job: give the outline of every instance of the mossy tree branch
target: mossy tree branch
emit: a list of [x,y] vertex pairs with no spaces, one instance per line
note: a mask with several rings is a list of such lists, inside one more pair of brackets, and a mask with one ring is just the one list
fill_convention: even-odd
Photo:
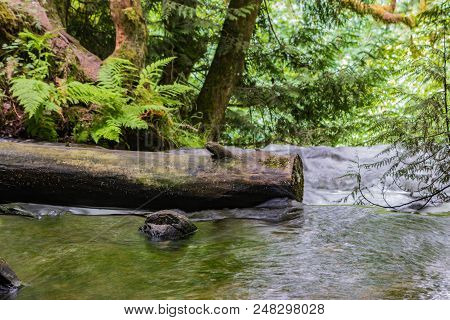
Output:
[[339,0],[341,5],[357,13],[365,15],[371,15],[376,19],[385,23],[392,24],[398,23],[402,23],[410,27],[414,27],[416,23],[414,17],[399,13],[395,13],[396,5],[396,0],[391,0],[389,5],[368,4],[358,0]]

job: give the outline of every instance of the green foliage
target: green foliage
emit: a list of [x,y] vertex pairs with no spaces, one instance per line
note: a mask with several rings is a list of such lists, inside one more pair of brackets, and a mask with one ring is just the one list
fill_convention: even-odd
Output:
[[55,86],[36,79],[15,78],[12,81],[11,91],[13,92],[13,96],[17,98],[19,102],[24,108],[29,118],[40,118],[44,112],[54,112],[61,113],[60,100],[59,94]]
[[[449,1],[434,1],[430,8],[419,16],[420,24],[413,36],[401,46],[404,54],[396,60],[398,64],[395,85],[384,91],[393,101],[393,105],[383,109],[371,118],[370,125],[371,139],[373,143],[389,143],[384,160],[360,165],[360,171],[353,174],[361,181],[361,169],[385,167],[385,172],[381,178],[382,191],[398,188],[403,191],[409,193],[413,200],[406,203],[393,206],[387,202],[373,204],[393,209],[407,208],[419,210],[430,204],[435,205],[450,201],[450,140],[448,104],[448,97],[450,93],[448,65],[450,61],[448,51],[446,22],[450,19]],[[353,192],[359,196],[360,202],[367,203],[367,187],[360,184]]]
[[46,33],[42,35],[39,35],[25,29],[24,31],[19,33],[17,39],[9,45],[4,45],[2,48],[11,59],[15,59],[15,71],[26,73],[30,78],[42,80],[48,78],[50,71],[52,67],[52,63],[55,57],[50,47],[49,40],[54,37],[54,33]]
[[[238,84],[228,108],[222,143],[258,146],[273,142],[310,145],[325,144],[329,145],[391,143],[405,136],[416,136],[425,132],[430,136],[441,132],[446,120],[444,116],[442,52],[443,26],[448,25],[449,0],[429,1],[427,9],[418,15],[418,26],[411,30],[401,25],[384,25],[374,20],[341,8],[340,1],[274,1],[261,1],[257,24],[246,57],[243,77]],[[55,129],[50,135],[64,140],[89,141],[112,145],[118,142],[122,145],[131,145],[130,134],[149,132],[153,137],[149,144],[169,146],[198,145],[203,140],[189,122],[195,115],[195,95],[203,84],[215,52],[225,18],[247,17],[253,7],[228,9],[228,3],[221,0],[142,0],[149,33],[147,67],[139,71],[127,60],[109,59],[102,66],[97,83],[83,83],[67,77],[60,69],[63,63],[54,57],[50,46],[51,34],[38,35],[24,30],[11,45],[3,47],[0,58],[0,84],[4,101],[15,101],[18,114],[25,112],[26,126],[33,127],[30,121],[47,120],[45,127]],[[69,15],[63,22],[68,32],[101,58],[107,58],[114,48],[114,32],[107,1],[88,1],[70,0],[62,2],[60,7]],[[418,1],[407,1],[398,5],[396,12],[418,12]],[[230,34],[230,46],[240,40]],[[34,130],[28,136],[46,137]]]
[[[365,39],[364,31],[373,26],[373,22],[350,19],[346,22],[332,23],[317,18],[318,12],[311,10],[311,2],[295,3],[275,11],[268,1],[264,3],[257,30],[247,56],[245,75],[234,95],[233,107],[228,109],[226,129],[222,137],[225,144],[254,145],[260,146],[270,143],[286,143],[308,145],[313,144],[360,144],[365,142],[362,133],[358,136],[353,132],[364,130],[365,125],[354,122],[359,112],[369,109],[377,103],[375,88],[383,84],[388,74],[383,65],[376,64],[377,60],[382,58],[385,53],[383,46],[392,40],[381,33],[372,39]],[[317,15],[313,20],[312,14]]]
[[81,44],[91,52],[92,52],[102,59],[106,59],[114,50],[115,46],[115,29],[110,14],[109,1],[99,0],[81,1],[83,0],[58,0],[61,4],[64,14],[67,14],[66,26],[68,33],[79,39]]
[[25,112],[28,116],[26,128],[30,135],[48,140],[56,140],[57,138],[56,125],[54,120],[53,113],[61,114],[62,110],[60,106],[61,98],[57,89],[53,84],[49,84],[41,80],[20,78],[14,78],[12,82],[11,90],[13,95],[24,108]]
[[163,1],[163,9],[161,15],[162,20],[166,20],[170,18],[171,15],[176,15],[185,19],[189,18],[191,19],[197,17],[198,13],[195,7],[192,7],[176,1]]
[[252,4],[238,8],[230,8],[228,9],[227,18],[233,21],[238,19],[240,18],[244,18],[251,14],[255,9],[256,5],[255,4]]
[[[179,96],[191,90],[188,86],[177,84],[161,86],[157,84],[163,67],[173,59],[166,59],[153,63],[146,67],[136,76],[137,69],[126,59],[110,58],[102,67],[99,73],[98,83],[94,85],[75,82],[68,83],[67,88],[68,100],[73,104],[82,103],[86,105],[94,105],[94,116],[89,126],[90,135],[95,142],[104,139],[119,142],[123,129],[147,130],[152,123],[152,117],[156,117],[164,122],[163,126],[167,126],[167,131],[176,130],[174,115],[182,104],[178,99]],[[79,139],[87,136],[82,130],[78,135]]]
[[98,77],[98,81],[99,87],[109,90],[116,91],[121,91],[126,90],[126,84],[130,82],[132,75],[139,71],[136,68],[132,63],[127,60],[122,59],[118,58],[111,58],[106,61],[103,65],[99,72]]
[[436,1],[431,7],[420,16],[420,24],[414,35],[404,43],[402,59],[395,74],[397,84],[385,91],[392,100],[393,106],[384,110],[376,115],[377,120],[373,126],[373,140],[394,143],[401,141],[410,145],[412,141],[406,142],[410,137],[413,141],[418,138],[427,143],[442,143],[447,140],[448,98],[449,87],[448,82],[448,70],[446,66],[449,62],[448,44],[445,44],[446,38],[446,27],[442,20],[450,18],[450,10],[443,14],[439,9],[444,5],[449,6],[447,1]]
[[[54,60],[54,56],[51,50],[49,42],[54,36],[51,32],[41,35],[35,34],[27,30],[18,34],[18,38],[11,44],[2,47],[9,55],[7,61],[6,72],[8,73],[7,78],[11,78],[5,85],[9,83],[12,97],[16,99],[23,108],[27,117],[25,124],[27,132],[32,136],[48,140],[56,140],[58,136],[56,129],[56,119],[62,115],[61,104],[65,101],[54,84],[45,81],[49,78]],[[26,74],[28,78],[23,77]],[[16,73],[18,75],[13,78]]]
[[[50,34],[36,35],[27,31],[20,34],[18,39],[5,48],[14,54],[9,57],[15,61],[15,67],[10,76],[9,87],[11,98],[15,99],[27,116],[26,129],[30,136],[48,140],[57,140],[60,122],[69,122],[74,140],[80,142],[85,142],[91,139],[98,144],[101,140],[126,143],[125,130],[157,130],[162,138],[175,146],[184,145],[188,142],[186,137],[192,138],[195,134],[195,128],[186,127],[179,117],[179,110],[185,106],[179,99],[193,89],[188,86],[177,83],[170,85],[158,85],[163,68],[174,59],[168,58],[154,62],[140,71],[129,61],[116,58],[109,59],[101,66],[96,84],[60,79],[52,82],[50,75],[52,54],[49,46]],[[70,112],[70,108],[76,108],[80,111],[78,116]]]

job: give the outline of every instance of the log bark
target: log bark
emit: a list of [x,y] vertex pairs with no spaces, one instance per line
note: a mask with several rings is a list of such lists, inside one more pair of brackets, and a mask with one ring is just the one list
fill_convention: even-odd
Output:
[[30,27],[32,24],[32,20],[29,16],[21,15],[17,14],[9,4],[0,0],[0,54],[1,52],[1,46],[8,43],[13,41],[15,39],[15,35],[19,32],[25,27]]
[[303,193],[303,169],[300,157],[283,157],[261,151],[246,151],[239,149],[231,149],[234,156],[230,159],[214,160],[206,150],[198,150],[167,152],[133,152],[81,147],[68,147],[61,145],[38,144],[3,140],[0,144],[0,203],[17,202],[26,202],[73,206],[108,207],[156,210],[165,209],[181,209],[187,211],[194,211],[208,209],[251,207],[274,198],[286,197],[302,201]]

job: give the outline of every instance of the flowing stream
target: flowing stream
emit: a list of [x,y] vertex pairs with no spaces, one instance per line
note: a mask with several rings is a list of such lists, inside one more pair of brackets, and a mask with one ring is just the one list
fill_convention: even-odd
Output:
[[[26,285],[15,294],[4,298],[27,299],[446,299],[450,298],[450,209],[448,204],[429,208],[419,213],[396,213],[380,209],[342,204],[342,198],[349,194],[355,183],[351,177],[340,178],[354,163],[355,158],[371,161],[384,147],[362,148],[299,147],[272,145],[265,149],[282,154],[300,153],[305,165],[305,197],[303,205],[289,199],[275,199],[255,208],[227,210],[207,210],[189,214],[199,228],[195,236],[176,242],[150,242],[136,230],[144,221],[143,212],[126,210],[59,207],[29,204],[14,204],[15,211],[24,216],[0,215],[0,255],[6,259]],[[392,201],[405,201],[410,196],[398,190],[389,190],[388,198]],[[369,172],[364,178],[375,190],[379,172]]]

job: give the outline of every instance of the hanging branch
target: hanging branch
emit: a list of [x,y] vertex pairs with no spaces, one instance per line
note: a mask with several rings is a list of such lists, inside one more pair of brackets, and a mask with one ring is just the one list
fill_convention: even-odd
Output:
[[267,2],[264,0],[264,5],[268,20],[269,26],[274,36],[280,47],[280,48],[284,48],[285,47],[283,43],[282,43],[277,35],[273,26],[269,11]]
[[[448,160],[449,150],[449,146],[429,145],[430,149],[422,150],[406,150],[402,148],[400,152],[396,145],[387,149],[382,153],[395,150],[395,154],[374,163],[366,164],[361,164],[355,161],[358,170],[343,176],[350,176],[356,178],[357,183],[351,194],[343,199],[347,201],[349,196],[355,197],[359,194],[358,204],[368,204],[386,209],[397,210],[401,210],[408,206],[414,205],[414,210],[421,210],[436,199],[440,200],[441,203],[449,200],[450,196],[448,193],[450,186],[447,176],[450,166]],[[368,187],[362,185],[362,174],[361,169],[378,168],[387,163],[393,163],[390,167],[383,175],[380,179],[382,187],[381,191],[384,204],[369,199],[366,193],[371,193]],[[410,192],[413,199],[406,202],[394,205],[389,202],[386,197],[386,187],[390,188],[393,185],[398,187],[400,191]],[[427,164],[430,160],[434,163],[432,173],[429,173],[430,179],[425,182],[421,178],[421,172],[427,171]],[[401,182],[402,177],[419,183],[412,190],[404,187]],[[393,179],[391,183],[386,184],[389,179]],[[413,157],[411,162],[406,160]],[[421,182],[427,183],[422,187]],[[413,197],[413,193],[418,195]]]
[[446,24],[444,21],[443,47],[443,69],[444,75],[443,79],[444,99],[445,112],[446,122],[446,129],[448,140],[449,144],[450,142],[450,123],[448,114],[448,110],[447,89],[447,69],[446,58],[447,60],[446,53]]

